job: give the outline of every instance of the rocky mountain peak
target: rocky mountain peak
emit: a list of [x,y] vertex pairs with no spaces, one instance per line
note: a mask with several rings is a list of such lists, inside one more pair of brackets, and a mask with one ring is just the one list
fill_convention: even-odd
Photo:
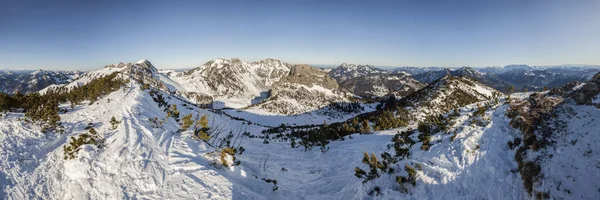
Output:
[[572,99],[574,99],[577,104],[581,104],[590,105],[594,104],[594,99],[597,98],[600,93],[600,73],[598,73],[592,77],[589,81],[578,90],[572,93],[571,95]]
[[314,85],[318,85],[325,88],[332,90],[338,90],[338,85],[335,80],[328,76],[328,74],[317,68],[303,64],[298,65],[293,65],[290,71],[289,76],[282,78],[278,84],[298,84],[307,86],[311,87]]

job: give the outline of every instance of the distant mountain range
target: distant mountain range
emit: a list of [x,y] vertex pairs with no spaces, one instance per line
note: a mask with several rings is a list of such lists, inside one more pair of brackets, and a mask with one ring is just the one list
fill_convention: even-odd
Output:
[[63,84],[71,82],[73,80],[78,78],[84,72],[76,71],[63,71],[41,70],[34,71],[32,70],[0,70],[0,92],[11,94],[17,92],[26,93],[35,92],[54,84]]

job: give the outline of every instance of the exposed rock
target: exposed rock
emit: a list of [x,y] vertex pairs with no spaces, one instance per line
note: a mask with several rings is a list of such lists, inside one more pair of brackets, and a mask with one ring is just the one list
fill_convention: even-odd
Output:
[[170,78],[178,82],[186,90],[192,92],[200,92],[214,97],[215,100],[233,100],[237,101],[237,105],[226,105],[230,107],[244,107],[252,104],[252,99],[259,97],[270,90],[275,82],[279,81],[279,79],[288,75],[290,71],[290,65],[281,61],[274,59],[266,59],[256,62],[247,62],[234,57],[229,59],[214,59],[197,68],[179,73],[171,73]]
[[269,98],[262,102],[249,108],[258,108],[275,114],[292,115],[302,114],[302,113],[314,111],[335,103],[350,102],[339,89],[336,81],[321,70],[307,65],[296,65],[292,67],[289,75],[280,79],[280,81],[274,84],[270,92]]
[[577,104],[592,105],[593,105],[593,101],[600,92],[600,73],[597,73],[595,76],[578,90],[574,92],[569,96],[573,99],[574,99]]

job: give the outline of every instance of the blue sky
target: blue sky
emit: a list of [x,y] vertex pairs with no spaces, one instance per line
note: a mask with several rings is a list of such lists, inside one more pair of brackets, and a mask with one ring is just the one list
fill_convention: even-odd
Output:
[[325,64],[337,65],[343,62],[384,66],[484,66],[515,64],[547,65],[556,64],[600,64],[600,1],[596,0],[451,0],[415,1],[404,0],[390,1],[321,1],[303,0],[281,1],[141,1],[126,0],[122,1],[40,1],[0,0],[0,69],[95,69],[111,63],[133,62],[142,58],[150,59],[158,68],[189,68],[198,66],[213,58],[236,57],[252,61],[268,58],[277,58],[290,63]]

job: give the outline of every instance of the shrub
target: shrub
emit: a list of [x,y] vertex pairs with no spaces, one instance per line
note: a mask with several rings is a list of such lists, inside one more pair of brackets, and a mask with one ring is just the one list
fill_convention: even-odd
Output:
[[385,130],[393,128],[402,127],[408,125],[405,121],[400,118],[395,117],[395,116],[392,111],[388,110],[384,110],[378,117],[374,119],[375,127],[374,125],[374,130],[378,131],[381,130]]
[[[236,149],[229,147],[227,148],[223,148],[220,153],[220,160],[222,165],[226,167],[228,167],[232,164],[236,163],[236,159],[235,155],[236,153]],[[233,163],[228,163],[227,161],[227,157],[231,155]]]
[[208,132],[210,129],[208,126],[208,121],[206,115],[203,115],[200,120],[197,121],[194,128],[194,135],[199,139],[204,141],[208,141],[211,137],[208,133]]
[[64,158],[65,160],[72,159],[76,158],[76,155],[81,148],[82,145],[90,144],[95,145],[100,148],[102,147],[103,143],[102,139],[100,137],[97,133],[94,128],[90,128],[87,134],[86,133],[80,134],[77,138],[73,137],[71,137],[71,139],[70,143],[64,146],[63,145],[64,154]]
[[413,186],[417,185],[416,184],[416,170],[412,167],[408,165],[405,165],[405,171],[406,171],[408,175],[406,176],[396,176],[396,182],[401,185],[400,186],[401,192],[406,193],[408,193],[408,189],[405,185],[406,183],[410,183]]
[[381,188],[379,186],[375,186],[368,194],[371,196],[373,196],[375,193],[375,196],[379,196],[381,191]]
[[170,108],[167,112],[167,118],[170,117],[172,117],[175,121],[179,121],[179,117],[180,113],[177,108],[177,105],[176,104],[172,104]]
[[189,114],[187,115],[182,118],[181,129],[185,131],[186,130],[194,123],[192,119],[191,121],[192,115],[193,114]]
[[112,118],[111,116],[110,124],[111,122],[112,129],[116,129],[118,125],[119,123],[120,125],[120,122],[116,120],[117,119],[113,116]]
[[377,178],[383,173],[381,172],[386,172],[388,168],[388,163],[384,161],[385,162],[380,162],[377,158],[375,154],[371,154],[370,157],[367,152],[364,152],[364,155],[362,161],[365,164],[369,167],[369,171],[368,173],[361,169],[357,167],[354,169],[356,177],[364,179],[363,182],[364,183]]
[[362,134],[367,134],[371,133],[371,127],[369,121],[365,119],[361,124],[361,126],[360,130]]
[[402,159],[407,158],[410,156],[410,147],[415,144],[415,140],[414,142],[410,137],[410,135],[414,134],[415,130],[409,130],[398,133],[392,138],[393,146],[393,147],[395,151],[395,156],[394,161],[398,158]]
[[421,150],[425,150],[423,151],[429,150],[430,146],[430,136],[426,132],[422,132],[422,133],[418,135],[418,139],[422,142]]

